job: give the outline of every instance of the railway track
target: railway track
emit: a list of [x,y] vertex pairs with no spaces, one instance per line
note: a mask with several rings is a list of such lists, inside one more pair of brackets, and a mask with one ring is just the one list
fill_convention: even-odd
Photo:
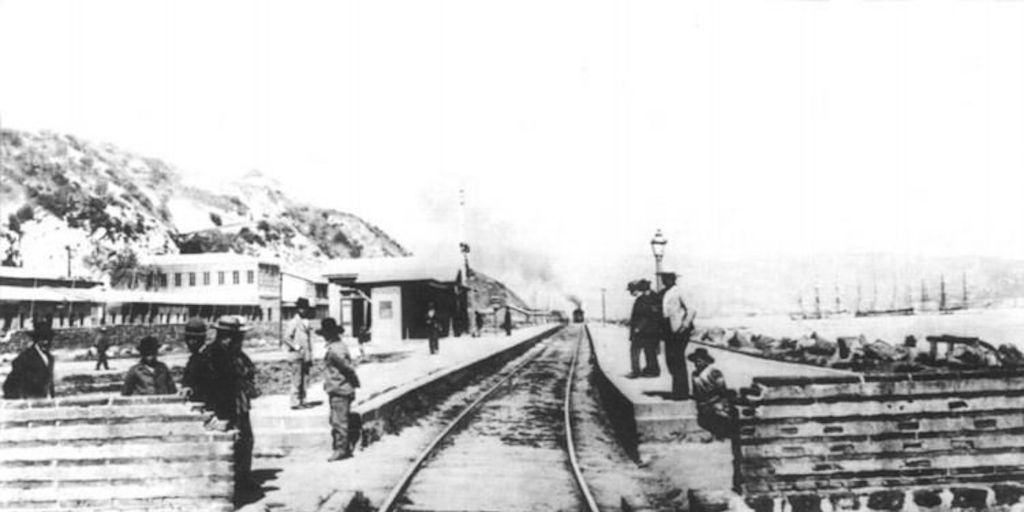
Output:
[[579,328],[576,337],[559,335],[547,342],[545,347],[510,371],[505,377],[482,393],[439,433],[417,457],[378,508],[382,511],[527,510],[575,510],[595,512],[599,510],[582,474],[576,454],[572,421],[572,392],[573,378],[584,334]]

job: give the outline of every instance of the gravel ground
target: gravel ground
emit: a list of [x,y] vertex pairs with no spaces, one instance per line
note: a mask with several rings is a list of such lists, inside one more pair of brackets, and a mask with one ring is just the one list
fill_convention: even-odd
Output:
[[[591,354],[589,344],[584,343],[579,354],[580,360],[575,377],[573,393],[574,432],[578,455],[584,476],[602,510],[661,510],[670,511],[686,509],[686,494],[668,478],[653,468],[640,466],[632,460],[617,442],[615,433],[602,408],[591,380],[595,372],[590,360]],[[671,471],[672,467],[663,467],[662,471]]]
[[498,381],[504,372],[546,346],[549,341],[543,341],[523,355],[504,366],[502,370],[490,375],[483,375],[461,391],[446,397],[438,397],[440,402],[395,435],[389,435],[358,451],[353,458],[333,463],[325,462],[328,454],[312,450],[296,450],[283,459],[257,458],[254,464],[255,477],[262,482],[266,494],[240,510],[249,511],[267,511],[374,510],[372,504],[380,503],[421,450],[457,415],[482,392]]

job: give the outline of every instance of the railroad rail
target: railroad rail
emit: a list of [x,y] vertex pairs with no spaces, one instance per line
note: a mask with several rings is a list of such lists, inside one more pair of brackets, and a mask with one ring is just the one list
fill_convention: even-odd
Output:
[[[554,510],[567,508],[597,512],[599,508],[585,480],[577,457],[572,418],[572,387],[585,331],[581,328],[575,342],[561,338],[551,340],[482,393],[443,429],[414,460],[378,507],[380,511],[419,510],[419,505],[408,500],[410,494],[442,502],[460,496],[462,500],[484,499],[490,501],[469,506],[461,502],[452,507],[459,510],[478,509],[501,510],[500,499],[526,499],[526,494],[549,493],[543,500],[576,498],[570,506],[551,505]],[[505,496],[479,492],[488,480],[500,482]],[[461,427],[476,429],[471,435],[458,436]],[[561,378],[565,380],[562,399],[556,397]],[[437,504],[422,504],[428,510],[439,510]],[[567,497],[566,486],[575,490]],[[538,457],[549,463],[536,464]]]

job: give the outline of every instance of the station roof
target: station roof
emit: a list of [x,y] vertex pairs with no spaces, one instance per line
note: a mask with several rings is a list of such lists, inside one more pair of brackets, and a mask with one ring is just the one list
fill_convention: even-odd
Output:
[[175,292],[171,293],[134,290],[92,288],[75,289],[59,287],[38,287],[0,286],[0,302],[68,302],[101,304],[138,303],[187,305],[250,305],[259,303],[259,298],[243,290],[205,290],[201,292]]
[[326,266],[323,275],[331,281],[346,281],[356,284],[394,283],[424,281],[434,281],[440,283],[454,283],[459,279],[462,268],[461,259],[451,257],[412,256],[408,257],[387,257],[350,259],[333,261]]

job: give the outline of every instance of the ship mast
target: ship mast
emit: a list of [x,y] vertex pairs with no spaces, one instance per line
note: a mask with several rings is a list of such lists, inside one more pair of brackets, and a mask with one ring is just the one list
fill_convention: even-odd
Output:
[[946,301],[946,295],[944,275],[940,275],[940,297],[939,310],[944,312],[947,308]]
[[815,318],[822,319],[822,314],[820,298],[820,290],[816,285],[815,290]]
[[968,296],[966,276],[966,272],[962,272],[962,307],[967,310],[968,304]]
[[927,291],[924,278],[921,281],[921,309],[924,310],[928,302],[928,298]]
[[842,311],[842,307],[841,303],[840,292],[838,284],[835,284],[834,288],[835,298],[835,313],[839,315]]

